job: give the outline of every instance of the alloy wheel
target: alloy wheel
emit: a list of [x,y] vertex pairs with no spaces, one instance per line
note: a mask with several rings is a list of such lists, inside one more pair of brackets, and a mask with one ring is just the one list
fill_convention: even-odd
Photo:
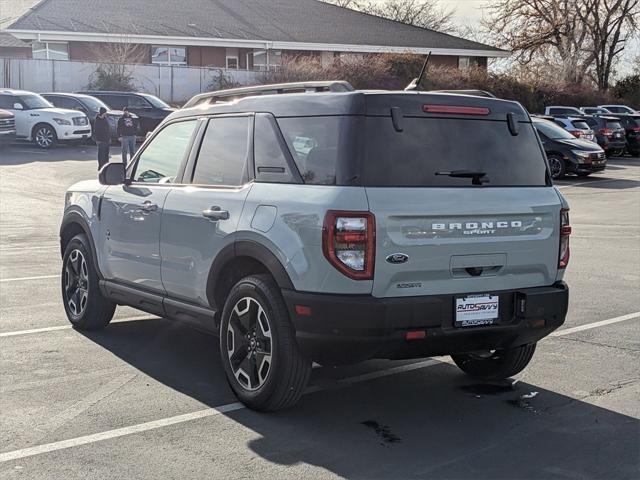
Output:
[[48,127],[42,127],[37,130],[35,137],[36,143],[41,147],[45,148],[49,148],[54,142],[54,134],[52,130]]
[[244,297],[237,302],[232,310],[227,329],[227,352],[232,372],[240,385],[246,390],[251,391],[258,390],[266,381],[271,371],[273,350],[270,322],[262,306],[253,297]]
[[74,317],[80,317],[87,307],[89,287],[87,262],[81,250],[75,249],[68,255],[64,273],[65,277],[64,282],[65,299],[69,310]]
[[551,172],[553,178],[558,178],[562,171],[562,160],[559,159],[555,157],[551,157],[550,159],[549,157],[549,164]]

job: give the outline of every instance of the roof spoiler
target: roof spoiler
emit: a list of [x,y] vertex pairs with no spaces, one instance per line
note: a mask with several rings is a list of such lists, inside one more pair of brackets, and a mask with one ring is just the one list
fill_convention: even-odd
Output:
[[202,93],[195,96],[186,103],[183,108],[187,108],[202,104],[212,104],[222,102],[229,102],[238,99],[251,96],[297,93],[338,92],[350,92],[355,90],[353,86],[347,81],[315,81],[311,82],[302,82],[262,85],[249,87],[245,87]]

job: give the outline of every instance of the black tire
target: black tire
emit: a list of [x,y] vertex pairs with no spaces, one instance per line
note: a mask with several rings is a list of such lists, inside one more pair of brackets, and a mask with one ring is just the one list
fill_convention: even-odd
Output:
[[[94,262],[87,237],[83,234],[78,234],[68,243],[63,258],[61,284],[63,303],[67,317],[74,327],[80,330],[97,330],[105,328],[111,320],[115,312],[116,304],[105,298],[102,294],[99,287],[99,278],[95,269]],[[77,296],[73,296],[77,291]]]
[[532,358],[536,348],[536,342],[511,349],[502,350],[498,350],[487,356],[481,356],[477,354],[464,354],[452,355],[452,358],[458,367],[470,376],[476,378],[484,380],[496,380],[508,378],[522,371],[529,363]]
[[550,155],[548,158],[551,174],[553,179],[561,179],[565,177],[566,173],[566,165],[564,159],[557,155]]
[[34,127],[32,134],[32,139],[34,144],[40,148],[44,149],[48,149],[53,147],[58,141],[57,135],[54,128],[50,125],[46,124],[39,124]]
[[289,408],[297,402],[302,394],[310,375],[312,362],[301,354],[295,339],[295,332],[290,322],[287,309],[277,285],[269,275],[253,275],[240,280],[232,289],[226,300],[222,316],[220,335],[221,358],[229,384],[240,401],[250,408],[259,411],[274,411]]

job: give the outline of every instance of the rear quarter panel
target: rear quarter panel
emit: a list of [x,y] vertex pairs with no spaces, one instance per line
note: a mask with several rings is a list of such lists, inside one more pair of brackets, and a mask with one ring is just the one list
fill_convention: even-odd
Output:
[[279,259],[289,276],[296,290],[309,292],[353,294],[370,294],[372,290],[372,281],[358,281],[350,279],[334,268],[324,256],[322,249],[322,228],[327,210],[368,211],[368,204],[364,188],[317,185],[299,185],[255,183],[247,199],[242,217],[238,227],[236,240],[252,240],[265,246]]

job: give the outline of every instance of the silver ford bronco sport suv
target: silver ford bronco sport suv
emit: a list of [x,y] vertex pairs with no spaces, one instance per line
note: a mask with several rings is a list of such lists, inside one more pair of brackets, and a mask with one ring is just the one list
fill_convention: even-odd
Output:
[[545,155],[528,113],[516,102],[458,94],[391,91],[355,91],[347,84],[339,82],[238,89],[195,97],[185,108],[170,115],[147,140],[126,170],[119,162],[104,166],[97,181],[81,181],[67,191],[61,235],[63,301],[69,320],[77,329],[101,329],[111,321],[116,305],[127,305],[162,317],[190,323],[219,335],[220,354],[231,387],[240,400],[253,409],[269,411],[290,407],[301,397],[314,361],[322,365],[348,364],[374,358],[401,359],[449,355],[465,373],[481,379],[502,379],[520,372],[532,358],[537,342],[565,322],[569,291],[562,278],[569,259],[569,220],[567,203],[552,184]]

